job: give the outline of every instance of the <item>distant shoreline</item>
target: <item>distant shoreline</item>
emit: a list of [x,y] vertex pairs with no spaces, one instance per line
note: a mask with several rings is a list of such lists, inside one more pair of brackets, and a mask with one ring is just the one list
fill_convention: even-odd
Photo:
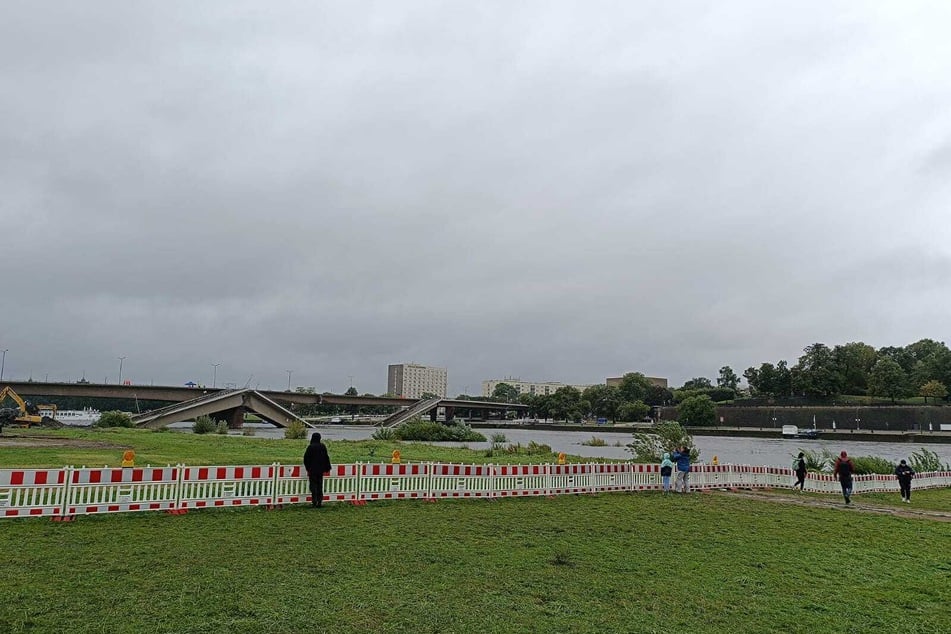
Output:
[[[825,440],[912,443],[951,444],[951,432],[837,430],[823,429],[816,440]],[[480,421],[468,423],[474,428],[510,428],[601,433],[620,433],[631,434],[641,431],[650,431],[651,426],[641,424],[624,426],[618,425],[590,425],[543,423],[514,423],[510,421]],[[745,437],[757,438],[803,440],[799,438],[784,438],[779,429],[763,428],[720,427],[686,427],[689,433],[696,436]]]

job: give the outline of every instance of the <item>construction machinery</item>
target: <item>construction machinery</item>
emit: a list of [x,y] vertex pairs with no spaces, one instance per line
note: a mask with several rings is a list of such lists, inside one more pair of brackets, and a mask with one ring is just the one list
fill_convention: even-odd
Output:
[[[5,425],[16,425],[29,427],[33,425],[50,424],[55,420],[55,406],[44,406],[44,413],[40,412],[40,407],[28,401],[24,401],[11,387],[7,386],[0,390],[0,405],[9,397],[17,406],[13,408],[0,408],[0,430]],[[53,416],[45,415],[51,412]]]

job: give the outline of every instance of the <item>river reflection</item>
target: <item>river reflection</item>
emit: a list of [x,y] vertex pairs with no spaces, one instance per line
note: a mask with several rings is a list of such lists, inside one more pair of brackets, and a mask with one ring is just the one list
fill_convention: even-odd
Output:
[[[856,456],[870,455],[879,456],[896,462],[900,459],[909,458],[912,452],[921,450],[922,444],[825,440],[773,439],[702,436],[694,436],[694,442],[701,451],[700,462],[710,463],[715,455],[721,463],[779,466],[792,465],[792,456],[802,450],[820,451],[826,449],[836,455],[843,450]],[[551,446],[553,451],[593,458],[627,459],[632,455],[623,447],[633,439],[631,432],[579,431],[557,431],[520,428],[480,429],[475,430],[488,438],[497,433],[505,436],[507,444],[519,443],[525,445],[532,441]],[[322,425],[317,427],[324,440],[362,440],[370,438],[376,428],[365,426]],[[283,437],[283,430],[266,425],[248,424],[258,437],[273,438]],[[951,444],[926,444],[927,450],[936,452],[943,462],[951,462]],[[474,449],[487,449],[490,442],[456,443],[430,443],[441,446],[468,447]],[[588,446],[581,443],[594,437],[604,440],[608,446]]]

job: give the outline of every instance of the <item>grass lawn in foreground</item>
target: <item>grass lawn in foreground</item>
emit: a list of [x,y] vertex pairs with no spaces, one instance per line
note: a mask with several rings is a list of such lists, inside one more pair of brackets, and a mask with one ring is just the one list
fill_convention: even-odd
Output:
[[951,523],[883,516],[838,509],[797,507],[712,493],[680,496],[640,493],[501,500],[375,502],[363,507],[335,504],[316,511],[303,507],[192,512],[181,517],[150,513],[84,517],[63,525],[40,519],[7,521],[0,525],[3,574],[0,578],[0,632],[678,632],[940,632],[951,622]]

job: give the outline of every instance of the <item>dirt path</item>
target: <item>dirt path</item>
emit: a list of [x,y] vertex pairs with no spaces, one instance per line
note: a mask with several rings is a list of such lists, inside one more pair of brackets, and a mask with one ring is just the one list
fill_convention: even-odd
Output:
[[782,494],[740,490],[742,491],[718,491],[719,494],[776,503],[789,504],[817,508],[827,508],[850,512],[872,513],[882,515],[916,519],[924,519],[951,522],[951,512],[926,509],[917,509],[913,507],[893,507],[863,502],[858,498],[853,497],[853,503],[846,506],[841,499],[820,499],[810,496],[801,496],[797,494]]

